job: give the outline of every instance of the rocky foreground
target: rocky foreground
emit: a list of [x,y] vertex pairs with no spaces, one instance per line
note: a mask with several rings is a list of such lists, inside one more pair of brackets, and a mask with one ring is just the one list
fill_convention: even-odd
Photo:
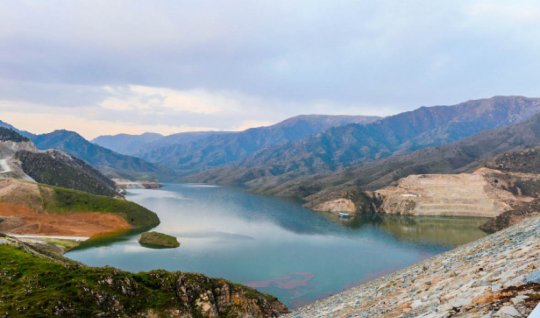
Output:
[[329,317],[497,317],[527,317],[540,301],[540,216],[525,220],[509,228],[458,248],[398,272],[356,287],[299,309],[287,316],[296,318]]

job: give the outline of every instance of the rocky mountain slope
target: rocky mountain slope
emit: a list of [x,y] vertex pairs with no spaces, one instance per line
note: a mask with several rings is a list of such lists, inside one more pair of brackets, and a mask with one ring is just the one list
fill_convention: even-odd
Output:
[[32,140],[40,150],[55,149],[60,150],[83,160],[107,176],[111,177],[133,179],[154,179],[157,177],[171,177],[170,171],[139,158],[123,155],[89,142],[77,133],[65,130],[58,130],[47,134],[36,135]]
[[150,272],[133,274],[109,267],[97,268],[88,267],[61,257],[50,252],[42,246],[30,245],[8,237],[0,237],[0,267],[2,271],[0,277],[0,312],[7,317],[50,317],[54,316],[71,317],[213,317],[275,317],[288,311],[275,297],[262,294],[252,289],[231,283],[225,280],[208,278],[203,275],[159,270]]
[[296,197],[305,200],[308,208],[313,208],[322,203],[332,200],[344,198],[352,201],[359,210],[373,210],[372,201],[364,192],[383,188],[400,179],[412,175],[470,172],[485,165],[497,169],[497,165],[485,163],[502,153],[518,151],[525,148],[533,148],[540,145],[540,115],[536,115],[526,121],[507,127],[495,129],[454,143],[435,148],[428,148],[408,154],[398,155],[386,159],[347,168],[334,173],[322,174],[288,180],[280,176],[257,179],[247,184],[253,191],[282,196]]
[[193,173],[228,164],[243,159],[259,150],[278,145],[282,145],[300,140],[308,136],[330,128],[356,122],[360,124],[376,121],[378,117],[362,116],[339,116],[305,115],[291,118],[275,125],[266,127],[254,128],[239,132],[194,133],[173,135],[156,141],[163,146],[154,147],[150,144],[147,149],[137,155],[151,162],[155,162],[171,168],[183,175]]
[[110,196],[114,196],[118,195],[115,183],[110,179],[103,175],[98,171],[81,160],[56,150],[48,150],[44,152],[18,151],[13,157],[19,161],[24,172],[34,180],[39,183],[75,189],[95,194]]
[[540,232],[540,217],[528,219],[512,227],[474,242],[467,244],[408,268],[353,288],[299,309],[284,317],[306,318],[329,317],[335,318],[344,317],[392,317],[446,317],[527,317],[539,302],[540,292],[540,240],[538,236]]
[[38,182],[56,186],[60,186],[85,191],[96,194],[111,196],[118,195],[114,182],[84,162],[78,159],[59,151],[39,151],[30,140],[22,136],[13,130],[0,127],[0,179],[5,178],[12,178],[30,180],[34,180]]
[[424,148],[443,145],[478,134],[484,131],[521,122],[540,112],[540,99],[520,97],[494,97],[494,98],[470,101],[452,106],[423,107],[416,110],[385,118],[370,124],[363,125],[353,124],[332,128],[324,132],[301,140],[295,143],[265,149],[232,166],[225,167],[190,177],[191,180],[210,183],[257,184],[264,184],[267,180],[278,177],[279,181],[275,185],[307,175],[336,171],[372,161],[380,160],[393,155],[412,152]]

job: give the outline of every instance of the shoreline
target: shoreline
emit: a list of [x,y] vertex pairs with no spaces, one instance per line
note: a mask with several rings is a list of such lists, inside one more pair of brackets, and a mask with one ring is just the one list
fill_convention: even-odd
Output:
[[[285,317],[303,318],[322,317],[462,317],[489,317],[501,310],[517,310],[521,317],[527,317],[525,311],[532,310],[526,296],[516,290],[522,288],[540,292],[540,217],[532,217],[508,228],[482,238],[393,273],[349,289],[295,310]],[[516,293],[513,298],[501,303],[504,293],[509,294]]]
[[8,236],[14,237],[18,239],[48,239],[67,240],[79,242],[83,242],[88,240],[92,237],[84,236],[72,236],[50,235],[38,235],[26,234],[22,234],[2,233]]

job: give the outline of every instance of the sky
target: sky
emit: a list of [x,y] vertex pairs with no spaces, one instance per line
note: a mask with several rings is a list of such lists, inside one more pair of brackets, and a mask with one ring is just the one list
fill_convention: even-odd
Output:
[[524,0],[353,0],[199,0],[195,1],[133,0],[49,1],[0,0],[0,119],[28,131],[41,133],[63,128],[77,131],[89,139],[104,134],[155,132],[166,134],[199,130],[238,130],[270,124],[298,114],[390,115],[423,106],[456,104],[463,101],[500,95],[540,96],[540,1]]

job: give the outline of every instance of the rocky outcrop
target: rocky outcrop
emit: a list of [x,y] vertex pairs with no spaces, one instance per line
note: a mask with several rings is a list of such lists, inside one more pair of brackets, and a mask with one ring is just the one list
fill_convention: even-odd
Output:
[[299,309],[287,316],[297,318],[336,317],[379,317],[383,318],[408,317],[527,317],[539,301],[540,289],[540,216],[526,220],[507,229],[460,247],[398,272],[348,290]]
[[322,212],[339,213],[344,212],[354,214],[357,210],[356,206],[352,200],[343,198],[338,198],[340,199],[336,199],[324,202],[313,207],[314,211]]
[[520,206],[512,210],[504,212],[495,218],[491,219],[484,224],[479,228],[488,233],[493,233],[518,223],[525,219],[535,215],[540,215],[540,199],[536,199],[531,202]]
[[374,196],[380,201],[379,212],[391,214],[414,215],[453,216],[495,217],[519,204],[532,201],[534,197],[528,197],[510,192],[507,188],[498,186],[486,178],[499,172],[486,168],[482,168],[473,173],[447,174],[411,175],[400,180],[393,185],[374,192]]

